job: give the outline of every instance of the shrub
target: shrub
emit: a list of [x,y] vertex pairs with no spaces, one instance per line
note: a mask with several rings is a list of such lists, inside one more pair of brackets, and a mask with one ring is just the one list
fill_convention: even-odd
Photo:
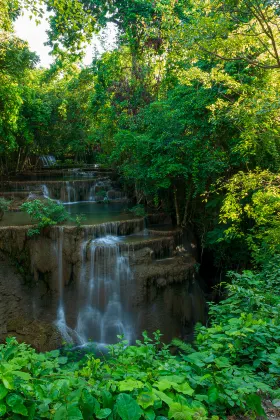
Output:
[[135,216],[140,217],[144,217],[146,216],[146,212],[144,206],[140,204],[137,204],[137,205],[133,207],[130,209],[128,210]]
[[106,201],[107,197],[107,192],[105,190],[101,190],[97,192],[96,191],[95,197],[96,201]]
[[34,199],[36,200],[29,201],[21,205],[20,209],[28,213],[31,217],[32,221],[37,222],[35,228],[30,228],[27,235],[32,236],[40,233],[43,228],[61,223],[69,219],[70,217],[64,206],[50,199],[42,200]]

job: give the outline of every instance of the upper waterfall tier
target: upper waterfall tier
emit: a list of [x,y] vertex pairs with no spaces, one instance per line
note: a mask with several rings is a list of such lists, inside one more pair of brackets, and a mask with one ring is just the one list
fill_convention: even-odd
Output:
[[11,196],[16,195],[21,192],[27,192],[35,194],[40,194],[47,198],[58,200],[65,203],[69,203],[85,201],[100,201],[104,200],[125,201],[125,194],[120,190],[119,185],[114,181],[107,177],[103,177],[84,179],[58,180],[48,180],[40,181],[36,180],[30,181],[9,181],[1,183],[0,190],[0,196],[2,191],[5,196]]

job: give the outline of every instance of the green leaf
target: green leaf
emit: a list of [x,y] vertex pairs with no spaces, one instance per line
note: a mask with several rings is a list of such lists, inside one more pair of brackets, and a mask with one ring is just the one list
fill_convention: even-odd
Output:
[[58,359],[57,360],[59,364],[66,364],[68,362],[68,358],[66,357],[58,357]]
[[14,389],[14,381],[13,377],[9,375],[6,375],[2,377],[2,380],[5,387],[6,388],[10,390]]
[[145,409],[149,407],[149,406],[153,406],[156,399],[155,395],[151,392],[150,392],[146,391],[148,392],[143,392],[138,395],[137,397],[137,401],[140,406]]
[[261,399],[259,395],[253,394],[251,394],[246,397],[246,401],[249,408],[250,408],[259,416],[266,416],[266,415],[261,403]]
[[103,408],[105,409],[101,409],[96,415],[97,418],[100,419],[104,419],[106,418],[111,414],[112,410],[108,408]]
[[216,386],[211,386],[208,391],[208,400],[210,404],[215,403],[219,397],[219,392],[218,388],[214,387]]
[[153,391],[155,394],[157,396],[164,402],[168,405],[170,406],[173,402],[173,400],[164,393],[164,392],[153,389]]
[[142,413],[141,409],[137,403],[130,395],[126,394],[122,393],[124,394],[119,394],[116,401],[116,408],[118,413],[122,420],[137,420],[141,417]]
[[160,380],[159,382],[154,383],[154,387],[155,386],[161,391],[165,391],[166,389],[170,389],[172,386],[172,382],[169,381],[165,379],[164,380]]
[[89,417],[99,412],[100,410],[100,405],[96,398],[93,397],[88,391],[89,390],[84,390],[82,394],[81,402],[83,411],[84,414]]
[[26,380],[30,380],[32,378],[30,374],[25,372],[19,371],[13,371],[12,373],[16,376],[20,377],[22,379]]
[[172,386],[175,390],[186,395],[191,396],[193,395],[194,391],[189,385],[189,384],[185,382],[186,383],[180,384],[174,384],[173,382]]
[[83,420],[83,416],[80,410],[77,406],[71,406],[63,405],[55,412],[54,419],[55,420]]
[[67,413],[66,408],[65,406],[61,406],[55,411],[54,420],[60,420],[67,419]]
[[6,396],[8,393],[8,391],[3,384],[0,384],[0,400],[1,400],[6,397]]
[[0,417],[3,417],[6,413],[6,405],[2,403],[0,403]]
[[149,408],[150,409],[145,410],[144,414],[146,419],[150,420],[154,420],[155,418],[155,413],[153,409]]
[[112,394],[108,391],[106,390],[102,390],[101,394],[102,398],[103,406],[105,408],[111,408],[112,410],[114,402]]
[[119,389],[121,392],[126,391],[132,391],[135,389],[143,388],[144,386],[144,384],[140,381],[139,381],[132,379],[126,379],[128,380],[121,381],[118,383]]
[[9,394],[6,399],[7,404],[10,406],[14,414],[20,414],[23,416],[28,416],[28,411],[24,404],[24,400],[20,395],[13,393],[14,394]]
[[193,418],[194,411],[189,407],[185,405],[183,405],[179,403],[173,403],[170,407],[168,414],[169,419],[173,418],[176,420],[192,420]]

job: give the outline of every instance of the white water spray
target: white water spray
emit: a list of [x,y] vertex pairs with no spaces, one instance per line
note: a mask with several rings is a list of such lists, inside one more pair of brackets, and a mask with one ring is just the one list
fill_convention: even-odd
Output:
[[59,300],[57,314],[57,319],[55,323],[65,341],[72,344],[73,340],[71,334],[72,330],[67,326],[65,315],[64,304],[64,292],[63,269],[63,243],[64,233],[62,225],[61,227],[58,227],[58,231],[59,235],[58,236],[56,254],[57,252],[58,274],[58,284]]
[[[80,306],[75,330],[80,344],[84,344],[91,340],[101,343],[109,343],[114,341],[117,335],[122,334],[130,341],[132,336],[132,331],[131,320],[125,310],[125,306],[124,302],[127,295],[128,288],[131,283],[132,275],[130,270],[128,257],[122,256],[119,247],[120,237],[108,235],[97,239],[90,242],[90,260],[87,275],[85,270],[82,265],[80,276],[80,290],[79,295],[85,298],[83,305]],[[82,246],[82,263],[84,263],[85,249],[84,243]]]

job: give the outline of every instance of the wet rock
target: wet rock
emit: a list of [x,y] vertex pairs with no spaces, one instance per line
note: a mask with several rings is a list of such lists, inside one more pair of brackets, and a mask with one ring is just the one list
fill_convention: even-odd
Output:
[[62,341],[59,333],[51,321],[50,322],[35,310],[30,286],[24,284],[23,279],[13,264],[11,259],[0,251],[0,342],[4,342],[7,336],[11,336],[16,337],[19,342],[25,342],[32,345],[39,351],[45,351],[61,347]]

